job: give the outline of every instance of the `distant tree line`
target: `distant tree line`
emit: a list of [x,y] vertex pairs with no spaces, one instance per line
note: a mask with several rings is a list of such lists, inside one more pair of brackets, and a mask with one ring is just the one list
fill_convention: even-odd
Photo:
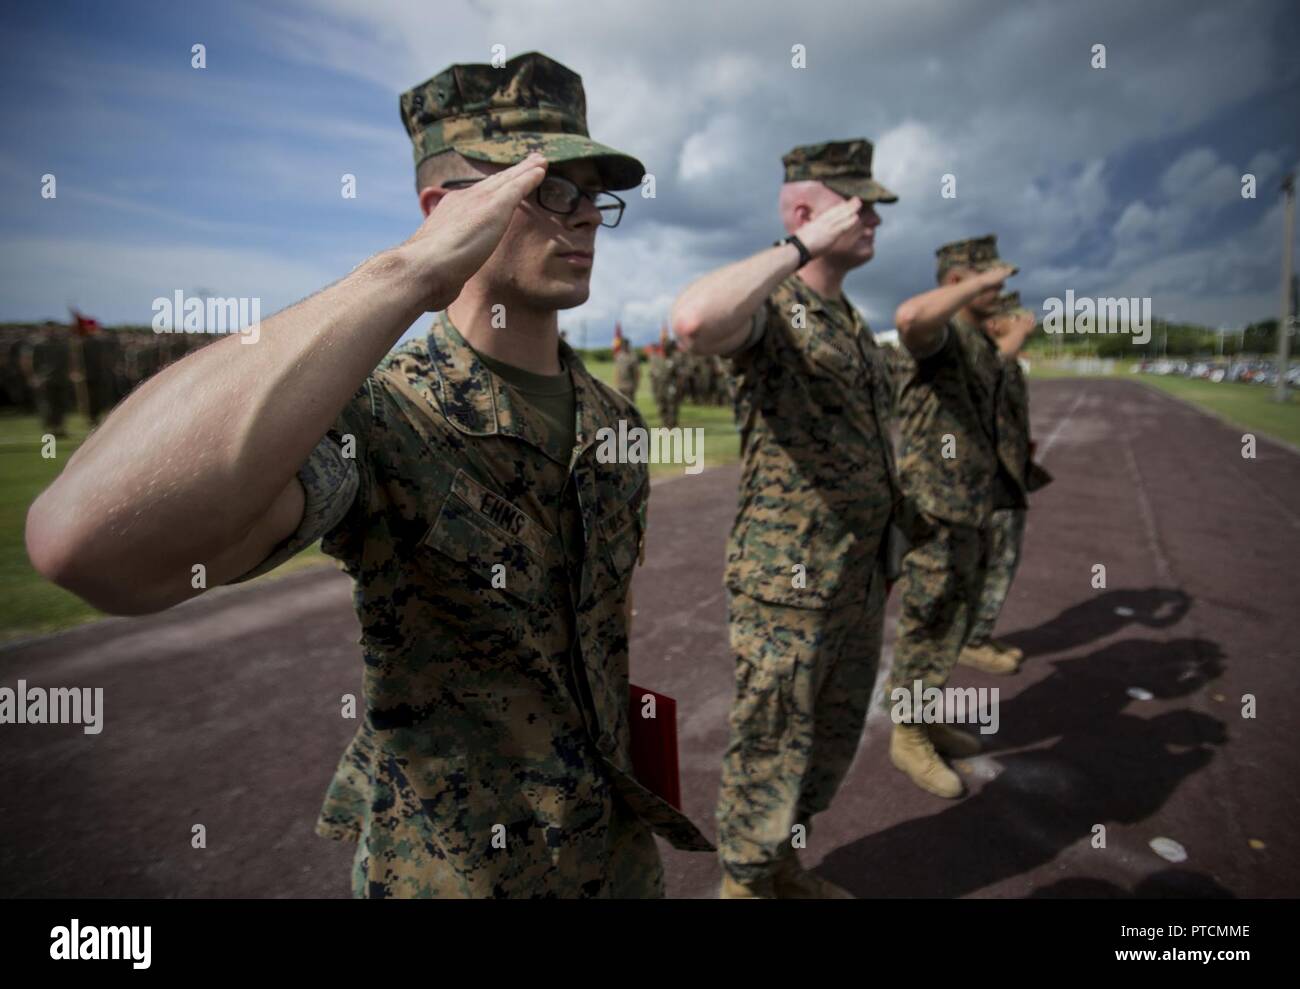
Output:
[[1241,354],[1270,356],[1277,352],[1278,320],[1274,318],[1251,324],[1244,328],[1227,331],[1223,334],[1221,344],[1218,330],[1200,325],[1153,320],[1149,341],[1144,344],[1135,343],[1131,334],[1046,334],[1041,328],[1031,339],[1027,349],[1041,355],[1091,356],[1141,359],[1152,359],[1167,355],[1184,357],[1222,354],[1226,357]]

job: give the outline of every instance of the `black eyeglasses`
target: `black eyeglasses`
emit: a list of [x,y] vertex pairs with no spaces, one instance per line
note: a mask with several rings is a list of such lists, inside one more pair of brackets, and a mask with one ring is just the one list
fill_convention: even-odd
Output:
[[[536,189],[536,200],[543,209],[562,215],[570,215],[576,211],[584,197],[592,201],[601,214],[601,225],[607,227],[618,227],[626,204],[620,197],[604,190],[591,193],[581,188],[571,181],[562,177],[548,175]],[[442,183],[443,188],[454,189],[465,188],[484,179],[454,179]]]

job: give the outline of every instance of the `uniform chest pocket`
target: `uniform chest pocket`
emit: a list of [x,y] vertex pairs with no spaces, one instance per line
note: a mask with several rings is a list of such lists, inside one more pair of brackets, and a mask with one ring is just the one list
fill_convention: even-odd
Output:
[[867,379],[867,370],[853,342],[815,333],[807,342],[805,352],[814,372],[824,374],[855,385],[863,385]]
[[605,575],[598,592],[625,586],[631,582],[632,572],[640,557],[643,534],[640,508],[644,500],[644,486],[649,480],[641,480],[641,486],[625,484],[613,485],[601,493],[601,512],[597,521],[600,560],[595,572]]
[[460,470],[457,474],[435,520],[424,536],[422,545],[461,566],[466,590],[485,595],[506,595],[533,605],[542,604],[547,598],[548,563],[555,539],[549,532],[510,502]]
[[626,507],[600,519],[602,542],[605,548],[605,556],[611,572],[616,579],[620,579],[629,574],[638,559],[640,547],[640,525],[635,511]]

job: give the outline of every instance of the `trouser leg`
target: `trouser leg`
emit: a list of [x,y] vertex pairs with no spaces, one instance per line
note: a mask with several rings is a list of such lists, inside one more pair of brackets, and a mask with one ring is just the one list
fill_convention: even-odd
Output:
[[738,882],[750,884],[770,876],[794,837],[801,797],[815,742],[814,701],[824,680],[825,654],[834,648],[833,635],[828,635],[827,611],[763,603],[740,593],[730,594],[730,638],[736,661],[736,687],[730,719],[730,741],[724,756],[717,814],[720,856],[724,869]]
[[944,686],[968,637],[978,605],[987,553],[987,533],[979,529],[933,522],[933,534],[912,548],[902,561],[901,606],[893,667],[885,704],[892,707],[889,694],[900,687],[910,691],[918,679],[926,686]]
[[1025,511],[1018,509],[1007,509],[994,512],[989,525],[989,561],[976,615],[969,637],[971,642],[982,643],[991,638],[999,615],[1007,597],[1019,563],[1025,522]]

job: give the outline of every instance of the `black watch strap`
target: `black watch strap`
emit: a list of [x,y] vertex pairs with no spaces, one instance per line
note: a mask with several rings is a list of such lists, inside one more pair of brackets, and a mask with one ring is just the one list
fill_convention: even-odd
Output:
[[807,248],[799,238],[793,234],[783,239],[774,242],[773,246],[781,246],[785,244],[793,244],[799,253],[800,261],[799,267],[801,268],[807,264],[813,259],[811,254]]

